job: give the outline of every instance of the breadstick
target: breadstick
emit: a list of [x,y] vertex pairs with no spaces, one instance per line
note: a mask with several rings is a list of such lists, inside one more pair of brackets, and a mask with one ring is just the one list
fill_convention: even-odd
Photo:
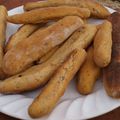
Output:
[[67,88],[67,87],[69,83],[72,79],[84,61],[86,57],[86,52],[83,50],[74,50],[68,58],[58,69],[48,83],[39,95],[35,99],[30,106],[28,112],[29,110],[29,115],[34,118],[37,118],[47,114],[52,111],[56,104],[60,98],[64,93]]
[[35,61],[39,59],[49,51],[56,46],[61,44],[63,42],[77,29],[83,25],[83,22],[79,17],[75,16],[68,16],[60,20],[54,24],[41,31],[41,29],[40,29],[29,37],[20,42],[14,47],[6,53],[4,57],[3,68],[4,72],[9,75],[13,75],[17,73],[21,72],[26,69],[30,67],[33,63]]
[[109,64],[111,60],[112,44],[112,26],[110,22],[109,21],[105,21],[101,26],[96,35],[94,41],[94,60],[96,64],[100,67],[105,67]]
[[78,31],[74,32],[74,34],[60,47],[49,60],[42,64],[38,65],[32,67],[27,70],[26,71],[14,76],[9,78],[5,80],[0,83],[0,93],[18,93],[35,89],[46,83],[57,69],[64,61],[69,54],[75,49],[85,48],[90,44],[93,39],[94,35],[95,35],[97,30],[95,26],[91,25],[87,25],[82,28],[81,27]]
[[50,0],[46,1],[32,2],[30,2],[25,4],[24,7],[25,10],[30,10],[38,8],[48,7],[53,6],[55,7],[56,6],[68,5],[69,6],[77,6],[83,8],[88,8],[90,10],[91,14],[91,16],[98,18],[107,18],[110,14],[108,10],[103,6],[97,2],[92,0]]
[[7,20],[12,23],[19,24],[26,24],[30,23],[34,24],[37,23],[43,23],[47,22],[51,20],[54,20],[62,18],[66,16],[78,16],[82,18],[88,18],[90,15],[90,11],[86,8],[82,8],[71,6],[58,6],[60,7],[55,7],[41,8],[34,10],[30,11],[20,14],[13,15],[8,17]]
[[52,6],[55,7],[55,5],[48,2],[50,1],[46,0],[48,1],[44,0],[46,1],[41,1],[33,2],[29,2],[24,5],[24,9],[25,11],[32,10],[37,8],[50,7]]
[[96,80],[99,78],[100,74],[100,67],[99,67],[94,63],[93,54],[93,48],[92,46],[88,49],[87,54],[88,52],[87,57],[87,59],[86,60],[80,69],[79,73],[78,74],[78,78],[77,87],[79,92],[84,95],[89,94],[93,91]]
[[7,14],[7,10],[4,6],[0,5],[0,79],[2,79],[6,76],[5,75],[2,69],[3,60],[4,52],[3,53],[4,49],[4,46],[6,38],[6,25],[7,21],[6,23]]
[[31,34],[37,30],[40,26],[40,25],[35,24],[37,25],[28,24],[27,25],[23,25],[18,29],[16,33],[11,36],[6,46],[5,51],[6,52],[9,50],[19,42],[24,39],[31,35]]

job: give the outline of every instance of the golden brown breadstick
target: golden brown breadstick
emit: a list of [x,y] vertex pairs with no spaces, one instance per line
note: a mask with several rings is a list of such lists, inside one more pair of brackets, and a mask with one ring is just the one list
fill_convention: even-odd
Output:
[[109,21],[105,21],[101,26],[96,35],[94,39],[94,60],[96,64],[100,67],[105,67],[109,64],[111,60],[112,44],[112,26],[110,22]]
[[39,28],[40,28],[40,25],[38,24],[35,25],[29,24],[25,25],[23,25],[18,29],[16,33],[11,36],[6,46],[5,51],[6,52],[12,48],[14,46],[20,41],[28,37],[29,36]]
[[20,14],[18,14],[10,16],[7,18],[9,22],[17,24],[24,24],[33,23],[31,24],[39,23],[43,23],[47,22],[51,20],[54,20],[62,18],[66,16],[78,16],[82,18],[88,18],[90,15],[90,11],[86,8],[82,8],[71,6],[58,6],[60,7],[55,7],[41,8],[34,10],[30,11]]
[[49,7],[53,6],[54,7],[56,6],[51,4],[51,2],[50,4],[48,0],[47,1],[45,0],[46,1],[41,1],[33,2],[29,2],[24,5],[24,9],[25,11],[32,10],[38,8]]
[[0,5],[0,79],[2,79],[6,76],[5,75],[2,69],[3,60],[4,52],[3,54],[5,41],[6,39],[6,25],[7,21],[6,23],[7,19],[6,21],[7,15],[7,10],[4,6]]
[[64,93],[69,83],[72,79],[76,73],[77,72],[84,61],[86,57],[86,52],[83,50],[74,50],[68,58],[55,73],[48,83],[39,95],[35,99],[30,106],[28,112],[29,110],[29,115],[34,118],[37,118],[47,114],[52,111],[56,104],[60,98]]
[[[91,42],[93,38],[97,31],[96,26],[91,25],[87,25],[82,28],[81,28],[77,31],[61,46],[49,60],[42,64],[34,66],[24,72],[9,78],[5,80],[0,83],[0,93],[17,93],[26,91],[35,89],[44,84],[48,81],[57,68],[61,65],[68,55],[75,49],[86,48]],[[79,35],[80,33],[80,37]]]
[[68,5],[69,6],[77,6],[83,8],[88,8],[90,11],[92,16],[94,17],[101,18],[105,18],[109,16],[110,14],[108,10],[103,6],[97,2],[93,0],[47,0],[49,1],[45,1],[33,2],[27,3],[24,5],[24,9],[27,10],[29,10],[39,8],[54,6]]
[[37,63],[37,64],[41,64],[45,62],[58,50],[60,46],[57,46],[55,47],[47,53],[42,57],[40,59]]
[[38,60],[39,59],[49,51],[56,46],[60,44],[66,40],[74,31],[83,25],[83,22],[79,17],[75,16],[68,16],[60,20],[54,24],[41,31],[41,29],[40,29],[33,34],[29,37],[20,42],[14,47],[7,52],[4,57],[3,68],[4,72],[9,75],[12,75],[20,72],[26,69],[32,65],[34,61]]
[[93,47],[91,46],[88,50],[87,58],[86,60],[80,69],[79,74],[78,72],[78,77],[77,88],[81,95],[82,94],[84,95],[89,94],[93,91],[95,83],[98,78],[100,74],[100,67],[99,67],[94,63],[93,54]]

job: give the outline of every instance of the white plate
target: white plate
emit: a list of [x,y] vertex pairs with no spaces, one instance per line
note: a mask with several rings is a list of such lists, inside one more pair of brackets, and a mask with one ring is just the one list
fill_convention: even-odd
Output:
[[[102,84],[101,80],[98,80],[97,84],[96,82],[96,86],[93,93],[89,95],[85,96],[80,95],[77,91],[75,85],[75,80],[71,82],[67,90],[62,98],[61,98],[56,107],[50,114],[42,118],[39,118],[39,120],[77,120],[86,119],[101,115],[106,113],[120,106],[120,100],[113,99],[109,97],[108,96],[105,91]],[[40,89],[38,89],[38,90],[22,94],[10,95],[4,95],[0,94],[0,112],[1,112],[10,116],[22,119],[31,120],[32,120],[28,114],[27,111],[28,107],[31,103],[35,97],[40,91]],[[19,26],[17,25],[12,24],[8,24],[7,31],[7,38],[16,31]],[[15,14],[16,13],[20,13],[23,11],[22,7],[19,7],[9,11],[9,15]],[[91,23],[99,23],[102,21],[98,20],[94,20],[92,19],[88,21]],[[111,8],[110,10],[109,8],[110,12],[114,12]]]

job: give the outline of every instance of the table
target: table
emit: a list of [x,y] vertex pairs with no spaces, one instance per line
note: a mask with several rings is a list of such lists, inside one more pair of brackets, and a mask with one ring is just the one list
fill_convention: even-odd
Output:
[[[108,113],[99,117],[97,117],[89,120],[120,120],[120,107],[116,109],[111,112]],[[22,5],[27,2],[34,1],[39,1],[37,0],[0,0],[0,4],[2,4],[6,6],[8,10],[9,10],[15,7]],[[0,114],[0,120],[19,120],[8,116],[1,113]]]

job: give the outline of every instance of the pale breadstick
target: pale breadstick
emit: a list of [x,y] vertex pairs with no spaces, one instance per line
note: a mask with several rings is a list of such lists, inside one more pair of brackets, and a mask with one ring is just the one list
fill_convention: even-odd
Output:
[[109,16],[110,14],[108,10],[103,6],[97,2],[93,0],[49,0],[47,1],[31,2],[25,4],[24,7],[25,10],[30,10],[38,8],[48,7],[53,6],[55,7],[56,6],[68,5],[69,6],[77,6],[83,8],[88,8],[90,11],[92,16],[94,17],[101,18],[105,18]]
[[39,59],[49,51],[56,46],[61,44],[62,43],[77,29],[83,25],[83,22],[79,17],[75,16],[68,16],[64,18],[55,23],[43,30],[40,29],[33,34],[29,37],[20,42],[14,47],[7,52],[4,57],[3,68],[4,72],[9,75],[13,75],[17,73],[21,72],[26,69],[30,67],[34,62],[35,61]]
[[75,49],[86,48],[92,42],[93,38],[97,31],[96,26],[91,25],[87,25],[82,28],[81,27],[78,31],[74,32],[74,34],[60,47],[48,61],[42,64],[32,67],[24,72],[9,78],[5,80],[0,83],[0,93],[17,93],[32,90],[37,88],[42,85],[46,83],[57,69],[63,62],[70,53]]
[[90,94],[93,90],[97,79],[99,78],[100,74],[100,67],[99,67],[94,63],[93,52],[93,48],[92,46],[90,47],[89,48],[87,52],[87,58],[83,65],[81,67],[79,71],[78,76],[77,88],[80,93],[80,94],[87,95],[85,94]]
[[24,24],[33,23],[31,24],[39,23],[43,23],[47,22],[51,20],[54,20],[62,18],[66,16],[78,16],[82,18],[88,18],[90,15],[90,11],[86,8],[82,8],[71,6],[61,6],[59,7],[53,7],[41,8],[34,10],[30,11],[20,14],[18,14],[10,16],[7,18],[9,22],[17,24]]
[[75,75],[84,61],[86,57],[86,52],[83,50],[74,50],[64,63],[58,69],[45,87],[41,92],[35,99],[30,106],[28,110],[29,111],[29,115],[34,118],[37,118],[47,114],[52,111],[56,104],[59,100],[61,96],[63,96],[64,93],[67,88],[67,87],[69,83]]
[[94,39],[94,60],[96,64],[100,67],[105,67],[109,64],[111,60],[112,44],[112,25],[109,21],[105,21],[101,26],[96,35]]
[[39,28],[40,28],[40,25],[36,24],[37,25],[28,24],[27,25],[23,25],[18,29],[16,33],[11,36],[5,48],[5,52],[7,52],[9,50],[19,42],[24,39],[28,37],[29,36]]
[[2,69],[3,59],[4,53],[3,50],[4,52],[4,48],[6,37],[6,29],[7,19],[6,21],[7,15],[7,9],[3,6],[1,4],[0,9],[0,77],[2,80],[5,76],[5,75]]

